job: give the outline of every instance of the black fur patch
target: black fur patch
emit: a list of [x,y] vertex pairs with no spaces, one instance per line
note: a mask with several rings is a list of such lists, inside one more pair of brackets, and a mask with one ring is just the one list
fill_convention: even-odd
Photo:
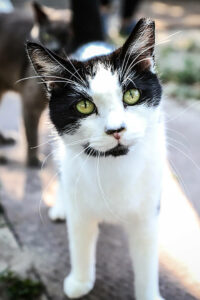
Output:
[[78,128],[79,128],[81,119],[86,117],[85,115],[81,114],[77,111],[75,107],[77,102],[85,98],[90,99],[89,95],[82,93],[78,92],[72,85],[68,84],[58,88],[58,86],[52,90],[49,105],[49,109],[50,117],[57,130],[60,135],[65,134],[63,133],[71,134],[75,133]]

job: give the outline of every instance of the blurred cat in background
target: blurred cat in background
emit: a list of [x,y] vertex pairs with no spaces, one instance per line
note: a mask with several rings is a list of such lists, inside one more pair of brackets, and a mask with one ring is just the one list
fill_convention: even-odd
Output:
[[[32,15],[26,11],[21,11],[15,10],[9,13],[0,13],[0,94],[0,103],[3,94],[9,90],[13,90],[21,94],[23,114],[27,143],[27,164],[30,166],[39,166],[40,162],[37,155],[37,148],[34,147],[38,145],[38,126],[41,114],[46,106],[46,96],[44,90],[35,78],[27,80],[23,80],[16,84],[18,80],[35,75],[32,70],[26,54],[24,45],[27,40],[31,40],[38,41],[60,55],[63,50],[68,53],[70,48],[72,36],[71,21],[71,14],[70,10],[59,10],[42,6],[35,2],[32,5],[34,14]],[[12,139],[6,138],[0,133],[0,144],[5,144],[13,142]]]

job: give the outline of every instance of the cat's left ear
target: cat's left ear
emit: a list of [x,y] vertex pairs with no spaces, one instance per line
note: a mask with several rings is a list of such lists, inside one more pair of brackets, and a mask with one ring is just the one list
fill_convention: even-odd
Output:
[[33,10],[34,12],[35,20],[36,20],[38,24],[43,25],[47,23],[48,21],[48,17],[43,8],[40,4],[35,1],[33,2],[32,3]]
[[55,78],[62,77],[62,74],[66,72],[65,61],[51,51],[44,47],[36,43],[31,42],[27,42],[27,52],[29,57],[36,72],[39,76],[41,80],[45,83],[48,89],[49,90],[53,89],[55,85],[55,81],[59,81],[59,80]]
[[133,30],[129,37],[121,49],[121,61],[128,66],[139,68],[141,71],[151,69],[149,70],[154,71],[154,58],[155,36],[155,22],[150,19],[146,18],[142,18],[136,25]]
[[75,60],[64,59],[54,53],[48,49],[44,47],[39,44],[31,42],[27,42],[27,52],[29,57],[36,72],[40,76],[38,76],[41,81],[44,82],[49,92],[70,82],[76,84],[78,80],[80,86],[80,80],[77,75],[83,67],[83,63]]

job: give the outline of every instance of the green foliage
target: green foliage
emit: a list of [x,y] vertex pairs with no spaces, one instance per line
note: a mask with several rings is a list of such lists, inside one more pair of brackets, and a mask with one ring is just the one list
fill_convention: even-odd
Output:
[[199,83],[200,81],[200,68],[194,64],[196,63],[191,60],[191,59],[186,58],[184,62],[184,67],[180,70],[174,70],[170,68],[167,67],[162,70],[161,73],[161,78],[163,81],[164,82],[170,82],[170,81],[183,84],[192,84]]
[[171,46],[165,46],[167,47],[163,47],[161,51],[161,56],[162,58],[166,58],[170,53],[174,52],[174,48]]
[[160,48],[160,55],[158,67],[159,72],[161,80],[166,84],[165,90],[167,95],[182,99],[200,99],[200,65],[198,57],[199,52],[200,48],[198,41],[193,38],[186,38],[183,40],[178,40],[169,45],[165,45]]
[[189,40],[187,47],[186,46],[186,51],[191,53],[192,52],[198,52],[199,53],[200,48],[198,46],[195,42],[196,41],[191,40],[190,42]]
[[179,99],[196,99],[200,100],[200,87],[195,85],[188,85],[182,84],[176,85],[178,84],[169,83],[165,88],[166,93],[171,96],[175,97]]
[[10,271],[3,271],[5,272],[0,273],[0,293],[4,295],[5,295],[6,299],[11,300],[34,300],[39,299],[39,298],[43,292],[44,289],[43,284],[37,281],[33,281],[32,279],[28,278],[23,279],[12,272]]

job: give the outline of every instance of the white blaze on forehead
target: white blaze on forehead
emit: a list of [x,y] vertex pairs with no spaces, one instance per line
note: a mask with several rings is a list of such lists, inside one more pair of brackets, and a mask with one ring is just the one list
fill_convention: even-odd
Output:
[[121,88],[119,84],[119,81],[117,72],[116,72],[113,74],[110,69],[111,68],[106,69],[103,65],[99,64],[97,67],[97,69],[95,77],[89,80],[90,89],[92,94],[95,95],[100,95],[113,94],[113,95],[120,92],[121,90]]
[[106,121],[106,127],[114,128],[118,128],[123,123],[124,119],[124,111],[123,102],[122,97],[123,99],[122,89],[120,85],[117,72],[112,73],[110,69],[106,69],[103,65],[98,65],[97,71],[95,77],[89,81],[91,95],[95,103],[100,114],[104,116]]

